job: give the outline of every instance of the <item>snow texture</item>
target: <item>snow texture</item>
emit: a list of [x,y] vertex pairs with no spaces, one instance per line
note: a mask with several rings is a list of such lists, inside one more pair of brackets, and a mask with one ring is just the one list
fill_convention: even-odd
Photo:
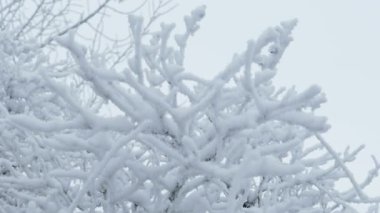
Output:
[[[63,73],[48,61],[49,56],[29,43],[22,43],[5,33],[0,34],[0,53],[2,90],[0,96],[1,133],[0,138],[0,213],[50,213],[97,212],[120,213],[124,212],[177,213],[210,213],[225,212],[278,213],[357,212],[350,204],[363,203],[369,206],[369,212],[378,212],[379,198],[369,198],[363,190],[372,182],[380,167],[374,158],[375,165],[364,182],[356,182],[346,164],[352,161],[362,148],[342,154],[335,152],[321,135],[329,129],[326,118],[316,114],[316,110],[327,100],[318,86],[313,86],[299,93],[293,88],[276,88],[271,82],[278,72],[276,66],[292,40],[291,33],[297,22],[292,20],[266,30],[255,40],[250,40],[245,51],[235,55],[230,63],[210,81],[187,72],[183,62],[188,41],[200,27],[200,22],[205,16],[205,6],[195,9],[184,18],[185,32],[171,36],[176,27],[172,24],[162,24],[159,33],[144,33],[145,23],[142,17],[129,15],[129,28],[132,36],[131,51],[122,70],[104,63],[100,65],[76,39],[75,31],[71,31],[56,39],[57,43],[66,49],[75,63],[72,68]],[[345,191],[340,191],[333,185],[339,180],[348,180],[353,187]],[[113,112],[107,116],[105,108]]]

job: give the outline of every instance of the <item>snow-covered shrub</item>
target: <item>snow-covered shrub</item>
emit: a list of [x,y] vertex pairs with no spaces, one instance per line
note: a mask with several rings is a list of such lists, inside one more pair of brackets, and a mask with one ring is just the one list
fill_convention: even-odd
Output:
[[[132,51],[126,58],[125,70],[113,69],[89,56],[85,48],[75,41],[75,32],[65,35],[55,40],[70,53],[76,64],[71,73],[85,86],[80,90],[47,69],[42,69],[36,78],[43,79],[43,87],[54,99],[46,103],[57,107],[56,114],[52,113],[54,107],[46,107],[40,110],[49,114],[44,117],[23,111],[16,114],[4,112],[2,122],[24,137],[2,131],[2,139],[11,144],[25,144],[8,148],[20,154],[23,148],[30,152],[23,155],[0,153],[0,212],[107,212],[111,213],[134,212],[199,212],[252,212],[256,213],[299,212],[356,212],[351,203],[362,203],[370,205],[370,211],[376,212],[379,199],[367,197],[363,190],[375,178],[380,167],[374,158],[375,166],[363,183],[357,183],[345,164],[351,162],[362,148],[337,154],[321,136],[329,127],[324,117],[318,116],[314,113],[326,99],[319,86],[312,86],[299,93],[295,89],[277,88],[271,83],[277,72],[276,66],[292,39],[290,34],[297,21],[282,22],[279,26],[268,29],[255,40],[248,41],[246,50],[235,55],[223,71],[209,81],[185,71],[184,62],[187,40],[199,29],[199,23],[205,15],[205,7],[199,7],[184,18],[186,28],[185,32],[172,36],[175,25],[163,24],[158,32],[144,33],[144,22],[141,17],[129,16],[129,25],[133,40]],[[334,183],[347,179],[353,186],[345,191],[337,189]],[[25,169],[17,169],[16,161],[21,162]]]

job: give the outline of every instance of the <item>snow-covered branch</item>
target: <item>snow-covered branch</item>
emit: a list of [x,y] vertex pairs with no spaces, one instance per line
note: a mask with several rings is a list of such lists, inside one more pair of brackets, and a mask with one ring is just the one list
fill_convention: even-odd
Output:
[[[374,158],[375,166],[362,183],[357,182],[347,166],[357,155],[363,147],[339,155],[320,135],[329,129],[326,117],[318,116],[316,110],[327,100],[318,85],[297,93],[295,88],[277,89],[271,80],[276,76],[278,63],[292,39],[291,34],[296,24],[295,19],[268,29],[255,40],[250,40],[245,51],[235,55],[230,63],[210,81],[187,72],[185,65],[186,50],[206,14],[204,6],[199,6],[184,18],[185,32],[175,34],[175,24],[162,24],[158,32],[149,32],[145,29],[153,23],[137,16],[129,15],[129,28],[131,35],[130,51],[123,56],[123,69],[115,68],[113,63],[102,63],[79,41],[77,32],[69,31],[55,40],[70,56],[66,60],[73,64],[61,72],[46,59],[12,53],[5,42],[0,48],[0,53],[9,58],[17,58],[17,64],[4,60],[6,73],[2,79],[8,86],[1,95],[0,174],[0,212],[56,212],[63,213],[86,212],[233,212],[353,212],[352,202],[371,205],[371,211],[375,211],[380,200],[366,195],[364,189],[376,178],[380,166]],[[344,192],[337,189],[334,184],[342,180],[349,180],[352,187]],[[25,27],[18,30],[19,38],[27,31]],[[99,8],[108,9],[106,0]],[[22,74],[16,77],[11,68]],[[24,83],[24,90],[20,86],[20,76]],[[50,57],[38,51],[38,56]],[[315,136],[319,141],[310,141]],[[28,48],[17,43],[18,47]]]

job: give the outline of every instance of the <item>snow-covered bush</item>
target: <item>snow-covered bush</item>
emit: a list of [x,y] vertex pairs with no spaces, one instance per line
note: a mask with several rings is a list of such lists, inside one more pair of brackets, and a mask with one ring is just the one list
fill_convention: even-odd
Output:
[[[106,212],[110,213],[135,212],[199,212],[252,212],[256,213],[299,212],[356,212],[351,205],[358,203],[369,205],[369,212],[377,212],[378,198],[370,198],[362,191],[377,175],[380,166],[374,158],[375,165],[364,182],[357,183],[346,164],[354,160],[362,147],[352,151],[348,150],[341,154],[335,152],[320,134],[329,129],[325,117],[317,116],[314,112],[327,100],[317,85],[298,93],[295,89],[277,88],[271,83],[277,72],[276,66],[291,40],[291,32],[297,21],[282,22],[279,26],[268,29],[255,40],[248,41],[246,50],[233,56],[232,60],[223,71],[209,81],[186,71],[184,64],[185,52],[188,40],[199,28],[199,23],[205,15],[205,7],[199,7],[184,18],[186,31],[173,36],[174,24],[161,24],[160,31],[146,33],[143,18],[129,15],[129,25],[133,40],[131,53],[125,56],[125,67],[121,70],[109,66],[90,55],[84,46],[76,42],[74,30],[56,39],[57,43],[67,50],[75,62],[69,77],[52,72],[47,64],[30,78],[38,80],[39,89],[34,96],[26,95],[31,101],[47,96],[37,112],[23,109],[13,113],[2,112],[2,125],[8,129],[1,132],[0,169],[0,212],[71,212]],[[341,192],[334,184],[341,180],[348,180],[352,187]],[[2,108],[7,109],[7,102],[2,98]],[[24,108],[32,104],[23,99]]]

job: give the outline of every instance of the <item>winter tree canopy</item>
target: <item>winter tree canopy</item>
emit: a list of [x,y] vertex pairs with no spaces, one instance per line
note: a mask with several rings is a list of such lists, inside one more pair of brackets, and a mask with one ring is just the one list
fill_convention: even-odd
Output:
[[[76,212],[135,213],[212,213],[217,212],[288,213],[357,212],[358,204],[367,208],[369,213],[378,212],[379,197],[366,196],[365,189],[377,175],[380,165],[373,156],[374,167],[363,182],[356,181],[347,164],[354,161],[362,146],[352,150],[348,149],[341,153],[334,150],[321,135],[330,128],[325,117],[317,115],[317,109],[327,100],[320,87],[313,85],[303,91],[273,85],[278,63],[292,40],[291,34],[298,21],[290,20],[269,28],[256,38],[248,41],[245,50],[233,56],[224,69],[211,79],[205,79],[186,70],[185,63],[186,49],[197,32],[206,13],[205,6],[198,7],[184,17],[185,31],[177,31],[174,24],[162,23],[157,31],[149,29],[157,18],[173,8],[170,2],[159,1],[145,2],[138,10],[148,3],[152,11],[149,18],[133,15],[134,10],[122,13],[116,6],[126,2],[103,1],[86,15],[76,20],[70,19],[71,10],[76,7],[73,1],[34,1],[34,11],[30,14],[25,11],[28,1],[2,1],[0,5],[0,80],[2,86],[0,92],[0,213],[72,213]],[[103,15],[121,14],[126,17],[129,34],[126,40],[109,38],[100,26]],[[87,43],[79,31],[84,25],[93,29],[94,39]],[[348,181],[350,188],[341,189],[335,185],[341,181]],[[103,42],[115,45],[107,48],[95,48]]]

